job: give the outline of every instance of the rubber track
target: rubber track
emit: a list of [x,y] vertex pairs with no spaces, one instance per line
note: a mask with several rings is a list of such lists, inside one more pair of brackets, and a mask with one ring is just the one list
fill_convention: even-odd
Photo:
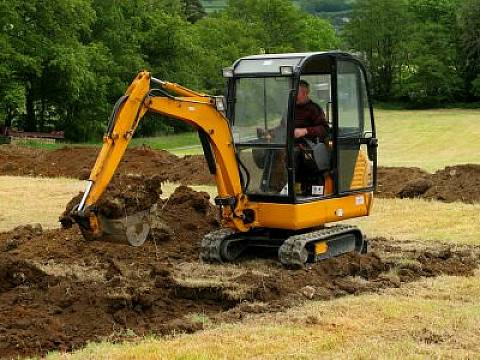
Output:
[[316,242],[320,240],[326,240],[337,235],[353,232],[358,232],[361,234],[360,230],[356,226],[348,225],[338,225],[326,228],[299,235],[295,235],[288,238],[281,246],[278,252],[279,260],[283,265],[291,267],[304,267],[308,258],[308,252],[306,248],[307,244],[312,242]]
[[221,245],[224,240],[236,232],[232,229],[224,228],[209,233],[204,236],[201,243],[200,255],[200,259],[207,262],[222,262],[221,252]]

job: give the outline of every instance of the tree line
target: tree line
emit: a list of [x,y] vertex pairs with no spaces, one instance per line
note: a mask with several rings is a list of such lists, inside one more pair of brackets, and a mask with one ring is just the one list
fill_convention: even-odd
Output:
[[351,20],[344,28],[342,34],[347,46],[359,52],[366,62],[372,75],[373,91],[375,98],[385,101],[401,101],[419,106],[428,106],[456,102],[480,102],[480,0],[357,0],[351,14]]
[[[230,0],[227,9],[207,16],[199,0],[29,0],[0,0],[0,124],[17,127],[26,131],[64,130],[67,138],[77,141],[97,140],[105,130],[106,120],[113,104],[139,70],[147,69],[157,77],[213,94],[222,94],[224,83],[220,71],[239,57],[252,54],[340,49],[352,51],[364,59],[371,73],[375,98],[388,101],[399,100],[420,103],[463,101],[478,101],[480,97],[480,66],[479,21],[480,0],[356,0],[348,22],[338,34],[328,21],[308,13],[288,0]],[[158,122],[146,123],[142,130],[146,135],[163,130]],[[332,5],[332,1],[325,1],[324,8]],[[321,0],[314,2],[321,8]]]

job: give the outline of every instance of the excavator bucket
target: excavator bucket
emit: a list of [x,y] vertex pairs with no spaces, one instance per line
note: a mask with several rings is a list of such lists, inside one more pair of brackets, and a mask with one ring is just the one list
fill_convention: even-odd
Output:
[[128,244],[135,246],[140,246],[144,244],[150,232],[152,223],[152,214],[155,210],[153,206],[152,208],[129,215],[121,218],[111,219],[99,214],[93,214],[91,213],[87,216],[82,216],[73,213],[72,216],[80,227],[83,236],[88,240],[104,241]]

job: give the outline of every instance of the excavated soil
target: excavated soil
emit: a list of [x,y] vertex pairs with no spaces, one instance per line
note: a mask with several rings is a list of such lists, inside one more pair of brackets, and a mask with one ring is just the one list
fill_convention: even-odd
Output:
[[[385,198],[411,198],[415,197],[450,202],[459,201],[469,203],[480,202],[480,165],[470,164],[450,166],[431,174],[419,168],[393,167],[378,167],[378,184],[376,195]],[[87,179],[96,159],[99,149],[86,147],[66,147],[52,151],[28,148],[11,145],[0,145],[0,175],[25,175],[55,177],[61,176],[82,179]],[[180,158],[165,151],[142,148],[128,149],[117,171],[119,175],[131,175],[154,176],[188,185],[207,184],[214,185],[214,180],[202,155],[188,156]]]
[[[88,147],[73,147],[67,146],[60,149],[51,151],[11,145],[0,145],[0,175],[59,177],[69,177],[83,180],[88,179],[100,148]],[[166,151],[152,149],[145,147],[139,148],[128,148],[118,168],[117,174],[136,174],[148,176],[156,175],[177,182],[192,184],[214,184],[213,176],[209,173],[208,168],[203,156],[195,155],[180,158]]]
[[[181,186],[166,200],[158,200],[156,217],[162,226],[156,228],[149,240],[142,247],[133,247],[123,244],[84,240],[76,226],[69,229],[43,231],[39,225],[22,226],[6,233],[0,234],[0,357],[5,358],[29,355],[42,355],[51,350],[73,350],[91,341],[132,339],[132,335],[168,334],[174,331],[193,332],[203,328],[205,318],[212,323],[237,321],[247,314],[280,311],[307,299],[327,300],[342,296],[367,292],[376,292],[427,276],[448,275],[471,276],[479,261],[476,249],[441,248],[407,252],[383,239],[370,240],[370,251],[367,255],[348,254],[321,262],[301,270],[284,269],[272,255],[258,259],[246,258],[234,265],[201,263],[198,257],[200,240],[204,234],[219,227],[216,209],[210,204],[208,194]],[[118,189],[114,186],[109,191],[114,195]]]
[[417,198],[431,199],[446,202],[453,202],[458,201],[468,203],[480,203],[480,165],[476,164],[462,164],[464,165],[449,166],[432,174],[424,171],[418,168],[379,168],[378,173],[378,184],[377,195],[381,197]]
[[[471,276],[479,263],[479,252],[477,248],[439,246],[429,249],[406,249],[382,238],[370,239],[368,255],[348,254],[297,270],[283,268],[274,256],[265,254],[261,259],[247,258],[232,266],[223,264],[205,264],[199,261],[199,244],[204,234],[219,227],[216,209],[209,203],[209,195],[181,185],[167,200],[159,200],[161,182],[167,180],[188,184],[213,184],[213,179],[202,156],[177,157],[166,152],[142,148],[128,149],[116,175],[97,205],[99,213],[114,218],[129,215],[139,210],[154,209],[153,229],[147,242],[140,247],[108,242],[86,241],[68,216],[69,210],[80,201],[81,194],[72,199],[62,217],[66,229],[45,231],[37,224],[21,226],[0,236],[0,358],[40,355],[52,350],[73,350],[91,341],[131,339],[136,336],[169,334],[174,331],[193,332],[203,328],[205,318],[212,323],[236,321],[251,313],[280,311],[307,299],[327,300],[346,295],[380,291],[422,278],[443,275]],[[480,201],[480,165],[457,165],[430,174],[418,168],[379,168],[377,197],[421,198],[472,203]],[[60,176],[87,179],[99,149],[82,147],[67,147],[54,151],[49,151],[4,145],[0,147],[0,175]]]
[[[112,178],[105,191],[95,204],[99,214],[103,215],[108,218],[115,219],[124,217],[145,210],[150,210],[160,200],[161,188],[161,183],[165,180],[158,176],[154,176],[148,177],[140,175],[117,175]],[[83,196],[83,192],[81,192],[70,200],[59,220],[64,228],[68,228],[72,226],[75,220],[69,215],[74,207],[79,204]]]

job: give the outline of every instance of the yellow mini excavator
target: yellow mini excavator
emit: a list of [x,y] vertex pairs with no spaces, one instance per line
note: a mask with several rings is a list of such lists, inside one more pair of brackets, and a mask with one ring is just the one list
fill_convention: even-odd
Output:
[[[247,248],[265,247],[278,249],[279,261],[288,266],[300,266],[351,251],[366,252],[366,241],[359,228],[348,225],[325,226],[326,224],[368,215],[372,205],[372,194],[376,184],[377,142],[365,70],[362,64],[349,54],[340,52],[317,52],[247,56],[237,60],[232,67],[222,70],[227,82],[226,96],[211,96],[187,89],[177,84],[156,79],[147,72],[140,73],[115,105],[102,148],[92,171],[83,197],[72,213],[85,237],[99,239],[115,231],[134,246],[142,244],[150,231],[148,213],[134,215],[120,224],[100,216],[95,210],[95,205],[110,181],[142,117],[149,111],[186,122],[197,129],[209,170],[215,177],[218,193],[215,202],[220,210],[223,228],[203,236],[200,257],[206,261],[233,261]],[[321,142],[313,140],[301,146],[294,137],[296,96],[302,79],[310,85],[310,99],[324,109],[329,126],[329,137]]]

